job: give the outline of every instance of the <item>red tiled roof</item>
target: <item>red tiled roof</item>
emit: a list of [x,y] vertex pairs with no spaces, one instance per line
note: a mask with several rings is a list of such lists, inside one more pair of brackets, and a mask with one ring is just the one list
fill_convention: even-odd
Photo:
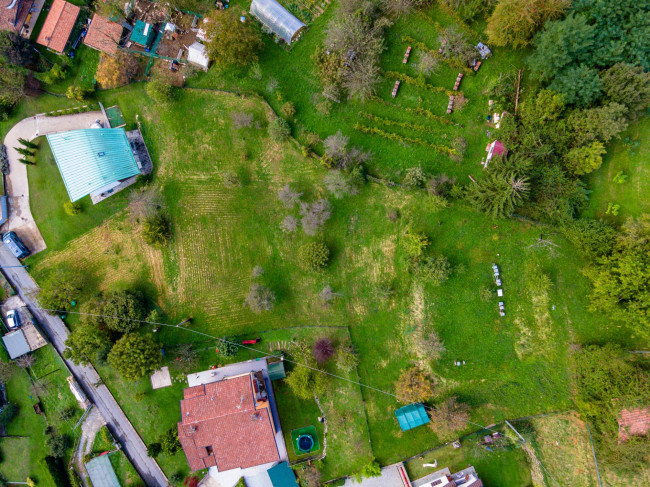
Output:
[[630,436],[642,436],[648,434],[650,431],[650,407],[645,408],[625,409],[621,410],[617,419],[619,426],[619,441],[624,442],[628,440]]
[[83,43],[93,48],[113,55],[117,52],[117,48],[121,37],[123,28],[120,24],[113,22],[98,14],[95,14],[89,27]]
[[0,30],[7,30],[19,33],[25,22],[27,16],[32,5],[32,1],[22,0],[24,1],[16,1],[14,6],[10,9],[6,8],[13,4],[15,0],[6,0],[0,2]]
[[256,410],[250,374],[217,382],[185,389],[181,407],[182,420],[178,424],[179,439],[192,471],[215,466],[221,471],[237,468],[247,468],[279,460],[272,420],[268,408]]
[[42,27],[36,42],[57,52],[62,53],[74,27],[80,8],[63,0],[54,0],[47,17]]

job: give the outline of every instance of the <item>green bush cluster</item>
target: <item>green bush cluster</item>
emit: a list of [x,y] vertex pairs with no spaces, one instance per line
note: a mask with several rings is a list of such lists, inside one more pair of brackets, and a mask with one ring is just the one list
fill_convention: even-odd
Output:
[[300,247],[298,255],[300,266],[304,269],[310,271],[318,271],[327,266],[330,253],[329,249],[325,243],[321,242],[309,242]]
[[354,129],[362,133],[378,135],[387,139],[397,141],[397,142],[412,143],[425,146],[444,154],[451,155],[455,154],[455,149],[431,143],[422,139],[413,137],[406,137],[396,133],[383,130],[375,127],[370,127],[356,122]]

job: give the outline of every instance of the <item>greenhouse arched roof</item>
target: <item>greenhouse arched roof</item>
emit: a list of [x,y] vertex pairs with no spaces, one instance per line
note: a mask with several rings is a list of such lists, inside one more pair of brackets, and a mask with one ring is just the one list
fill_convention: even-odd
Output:
[[303,23],[288,11],[279,3],[275,0],[253,0],[249,11],[262,22],[267,27],[273,32],[284,40],[287,44],[291,44],[295,37],[305,26]]

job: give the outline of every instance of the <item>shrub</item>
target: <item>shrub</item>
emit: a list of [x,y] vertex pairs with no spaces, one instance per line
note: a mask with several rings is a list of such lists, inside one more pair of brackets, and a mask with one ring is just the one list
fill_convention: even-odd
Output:
[[160,345],[146,336],[133,333],[125,335],[115,343],[108,356],[108,363],[120,373],[125,381],[134,381],[151,374],[159,365],[161,360]]
[[67,214],[71,216],[73,216],[79,214],[83,211],[83,207],[82,206],[79,202],[75,202],[67,201],[64,205],[64,209]]
[[422,232],[415,231],[409,224],[404,233],[402,240],[402,245],[405,255],[413,262],[417,262],[421,259],[426,248],[429,246],[430,242],[427,236]]
[[174,96],[174,88],[167,82],[163,80],[159,79],[154,79],[146,84],[145,90],[148,96],[153,99],[156,103],[163,104],[161,105],[167,104],[173,100]]
[[143,238],[146,243],[155,247],[159,248],[165,245],[171,238],[171,223],[168,216],[162,212],[158,212],[146,218],[143,224],[142,233]]
[[0,425],[4,427],[10,424],[10,423],[17,415],[19,411],[19,407],[15,404],[10,402],[4,406],[0,412]]
[[417,268],[416,273],[422,279],[436,286],[437,286],[445,282],[449,277],[451,273],[451,265],[445,256],[439,255],[435,256],[427,257],[422,260]]
[[75,406],[70,405],[70,406],[63,407],[63,408],[59,410],[58,415],[60,420],[63,421],[67,421],[71,419],[75,414],[77,409]]
[[265,286],[257,283],[253,283],[245,300],[245,305],[252,311],[257,314],[259,314],[263,311],[268,311],[273,308],[275,301],[275,294]]
[[372,461],[362,467],[360,471],[354,474],[354,477],[357,482],[361,483],[363,478],[377,477],[381,476],[381,468],[378,462],[373,458]]
[[161,446],[161,451],[166,454],[171,455],[175,454],[181,447],[178,437],[178,431],[176,426],[172,426],[169,430],[162,435],[158,440]]
[[239,352],[239,348],[236,344],[235,339],[231,337],[224,337],[223,340],[219,340],[217,343],[217,349],[219,354],[226,357],[230,357],[234,356]]
[[287,102],[282,105],[282,106],[280,110],[281,115],[286,119],[290,119],[295,115],[296,111],[294,104],[291,102]]
[[71,487],[70,479],[66,472],[64,464],[61,458],[49,456],[46,456],[44,459],[45,464],[49,472],[56,487]]
[[318,271],[327,266],[330,253],[329,249],[325,243],[321,242],[309,242],[300,247],[298,254],[299,264],[304,270],[311,271]]
[[323,365],[333,356],[335,352],[335,348],[333,343],[331,339],[327,337],[319,338],[313,345],[312,351],[314,358],[319,365]]
[[338,348],[335,359],[336,364],[339,369],[345,372],[350,372],[358,366],[359,360],[358,356],[353,349],[349,346],[343,346]]
[[70,85],[66,92],[66,98],[74,100],[80,102],[84,100],[86,96],[86,91],[78,86]]
[[317,395],[322,394],[327,389],[327,376],[321,372],[303,366],[297,365],[294,369],[287,374],[286,382],[294,395],[300,399],[306,400],[313,399],[314,394]]
[[162,447],[161,443],[157,442],[154,442],[147,445],[147,454],[152,458],[157,458],[158,456],[162,451]]
[[65,456],[67,448],[69,443],[67,435],[57,434],[52,434],[46,439],[46,444],[49,449],[50,456],[57,458],[62,458]]
[[273,139],[279,140],[283,140],[287,139],[291,135],[291,131],[290,127],[288,123],[285,119],[277,117],[270,122],[268,128],[268,132],[269,136]]
[[173,473],[172,473],[169,478],[172,484],[177,484],[182,481],[184,477],[182,472],[181,471],[177,471]]

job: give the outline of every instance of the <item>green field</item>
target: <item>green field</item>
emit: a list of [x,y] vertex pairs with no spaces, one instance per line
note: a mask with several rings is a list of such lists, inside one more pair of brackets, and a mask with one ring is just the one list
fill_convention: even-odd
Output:
[[[59,266],[71,267],[88,278],[79,305],[103,290],[138,288],[158,307],[166,324],[193,318],[188,330],[166,327],[156,333],[173,373],[173,387],[153,391],[148,379],[126,384],[107,364],[97,364],[98,371],[147,444],[177,423],[185,376],[175,368],[173,350],[177,344],[192,343],[200,351],[199,370],[228,362],[255,358],[259,354],[245,350],[229,360],[214,354],[217,341],[190,331],[238,339],[261,337],[261,354],[289,349],[291,340],[312,341],[329,334],[339,343],[351,342],[361,361],[347,381],[334,379],[320,399],[329,421],[327,458],[319,465],[325,481],[356,472],[373,457],[385,466],[441,445],[445,441],[428,426],[402,433],[393,414],[400,405],[392,395],[401,372],[419,361],[409,344],[411,330],[403,324],[415,302],[421,302],[427,320],[447,347],[439,362],[427,362],[437,382],[431,406],[452,395],[471,407],[471,422],[459,436],[503,420],[573,408],[573,384],[568,365],[573,345],[612,341],[642,350],[647,345],[604,316],[587,311],[589,282],[582,271],[589,263],[552,228],[519,218],[493,220],[454,200],[445,205],[424,191],[366,183],[356,195],[332,201],[332,215],[320,235],[331,250],[330,266],[322,273],[307,273],[298,265],[297,248],[314,239],[299,232],[286,236],[279,227],[285,215],[299,216],[297,208],[285,209],[276,194],[286,182],[303,193],[302,202],[328,196],[322,180],[327,172],[318,159],[301,155],[300,146],[311,131],[323,139],[340,129],[356,145],[375,153],[367,168],[368,174],[399,181],[407,168],[420,165],[431,175],[445,173],[463,183],[483,173],[479,162],[485,153],[488,106],[486,84],[501,73],[520,67],[525,52],[497,48],[478,73],[467,75],[460,86],[468,101],[465,108],[446,117],[447,96],[403,83],[394,101],[389,94],[395,79],[384,80],[377,101],[336,103],[328,117],[316,112],[313,97],[321,91],[311,56],[324,37],[326,21],[337,12],[332,5],[290,51],[267,41],[259,62],[263,79],[255,80],[245,68],[223,72],[213,69],[192,79],[169,106],[153,103],[140,83],[95,94],[106,106],[119,105],[130,129],[138,118],[155,166],[152,186],[160,191],[172,220],[173,239],[162,251],[145,245],[127,210],[129,189],[94,207],[86,197],[81,215],[69,216],[63,209],[67,196],[47,144],[42,140],[37,165],[29,168],[31,209],[49,249],[27,260],[37,281]],[[647,210],[647,120],[632,128],[609,151],[603,167],[590,177],[590,207],[583,216],[602,217],[616,223]],[[487,486],[532,486],[530,467],[521,449],[485,453],[470,436],[459,451],[447,446],[424,457],[456,470],[473,463]],[[402,65],[406,35],[436,47],[436,27],[454,24],[452,16],[432,6],[397,22],[389,32],[381,69],[414,76],[419,53],[415,47],[410,64]],[[409,225],[426,234],[431,243],[427,255],[446,255],[453,269],[450,279],[438,288],[417,281],[405,254],[404,233]],[[313,424],[323,440],[317,403],[296,398],[285,382],[274,383],[285,439],[293,429]],[[394,142],[355,130],[356,122],[447,146],[456,136],[467,139],[467,153],[460,163],[419,144]],[[276,297],[275,309],[257,316],[243,305],[257,265],[265,270],[257,280],[272,289]],[[286,100],[294,103],[298,114],[291,122],[295,140],[279,141],[269,138],[266,126]],[[0,122],[2,132],[27,115],[76,105],[62,98],[44,96],[21,105],[9,122]],[[166,473],[189,472],[183,452],[157,459]],[[426,82],[450,90],[458,71],[443,65]],[[502,275],[506,318],[499,316],[491,265],[498,262]],[[317,294],[328,284],[340,295],[324,307]],[[427,474],[421,458],[408,463],[409,473],[415,477]],[[242,112],[253,116],[250,127],[238,127],[232,117]],[[622,205],[617,219],[603,215],[610,201]],[[407,110],[424,107],[449,124]],[[619,170],[629,176],[622,186],[611,181]],[[418,124],[424,129],[395,128],[390,122]],[[540,455],[551,464],[560,462],[542,447]],[[70,316],[69,325],[74,328],[79,317]],[[228,184],[234,174],[240,185]],[[545,275],[551,284],[540,288]],[[339,373],[331,362],[326,370]]]

